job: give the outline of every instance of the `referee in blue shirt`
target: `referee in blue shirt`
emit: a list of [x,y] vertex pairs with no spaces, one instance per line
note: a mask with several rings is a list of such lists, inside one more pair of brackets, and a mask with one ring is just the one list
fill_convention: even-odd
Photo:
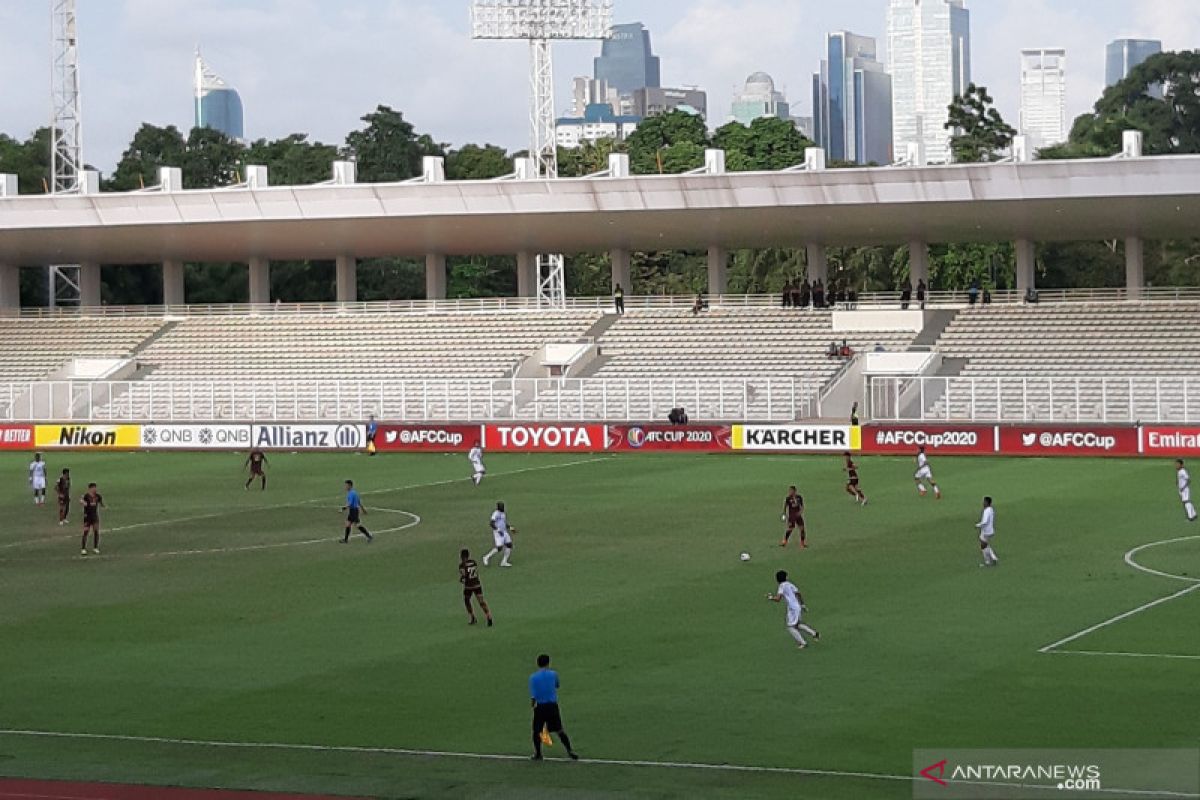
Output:
[[346,503],[342,510],[346,513],[344,536],[342,543],[348,543],[353,527],[357,526],[357,530],[365,536],[368,542],[373,541],[373,536],[361,522],[361,515],[366,513],[359,494],[355,488],[352,480],[347,479],[345,483],[346,495]]
[[538,670],[529,677],[529,687],[533,711],[532,738],[534,749],[533,760],[542,760],[542,749],[541,733],[544,728],[550,733],[556,733],[572,760],[578,760],[579,756],[573,750],[568,736],[563,729],[557,695],[559,680],[557,672],[549,668],[551,658],[546,654],[540,654],[537,659]]

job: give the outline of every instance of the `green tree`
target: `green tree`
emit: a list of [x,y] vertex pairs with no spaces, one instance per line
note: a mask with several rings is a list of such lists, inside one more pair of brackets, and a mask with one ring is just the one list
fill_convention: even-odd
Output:
[[964,94],[956,96],[949,108],[949,117],[944,127],[953,132],[950,144],[954,163],[978,163],[998,160],[1011,145],[1017,131],[1006,123],[998,110],[994,107],[992,98],[985,87],[971,83]]
[[622,152],[622,144],[611,138],[604,138],[595,142],[585,141],[573,149],[559,148],[558,153],[559,173],[560,177],[580,177],[596,173],[608,169],[608,160],[611,153]]
[[484,180],[499,177],[513,172],[513,158],[504,148],[489,144],[482,145],[468,144],[458,149],[450,150],[446,155],[446,175],[448,180]]
[[704,119],[696,115],[678,109],[665,114],[654,116],[644,120],[626,141],[626,148],[630,156],[631,171],[636,174],[675,174],[703,166],[703,151],[710,143]]
[[307,134],[296,133],[274,141],[260,139],[249,146],[243,153],[243,164],[268,166],[270,182],[274,185],[310,185],[331,179],[331,163],[338,158],[338,147],[317,142],[309,142]]
[[405,120],[402,113],[382,104],[374,111],[361,118],[366,127],[348,134],[342,154],[345,159],[357,161],[357,180],[365,183],[394,182],[408,179],[420,175],[423,156],[445,155],[445,146],[436,142],[426,134],[417,134],[413,125]]
[[713,137],[712,146],[726,150],[726,166],[729,171],[776,171],[804,163],[804,151],[816,144],[804,136],[790,121],[775,117],[762,117],[755,120],[748,126],[733,121],[716,130]]
[[22,194],[40,194],[45,192],[50,175],[50,132],[48,128],[40,128],[24,141],[19,141],[4,134],[0,134],[0,173],[16,174],[18,178],[18,191]]
[[163,167],[182,167],[187,161],[186,155],[188,142],[175,126],[161,127],[143,123],[135,133],[129,146],[124,152],[115,170],[106,182],[104,188],[108,191],[131,191],[158,184],[158,168]]

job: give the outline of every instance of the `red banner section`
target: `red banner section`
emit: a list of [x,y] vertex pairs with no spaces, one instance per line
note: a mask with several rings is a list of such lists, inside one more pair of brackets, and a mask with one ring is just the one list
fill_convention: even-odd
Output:
[[604,451],[606,445],[605,426],[600,424],[490,424],[485,426],[484,449],[489,451],[510,452],[595,452]]
[[732,448],[732,427],[726,426],[610,425],[607,429],[607,450],[619,452],[672,451],[709,452],[723,452]]
[[1142,454],[1149,456],[1200,456],[1200,428],[1188,427],[1147,426],[1142,428]]
[[918,424],[910,425],[896,424],[864,427],[862,434],[861,447],[863,453],[886,454],[893,453],[910,454],[923,445],[929,453],[952,454],[994,454],[996,447],[996,427],[969,424],[959,425],[928,425]]
[[1013,426],[1000,428],[999,441],[1001,454],[1023,456],[1056,455],[1079,456],[1130,456],[1139,454],[1138,428],[1133,427],[1071,426]]
[[34,427],[30,425],[0,425],[0,450],[34,450]]
[[466,452],[481,438],[481,425],[418,425],[380,425],[376,437],[376,449],[381,452],[420,451],[453,452]]

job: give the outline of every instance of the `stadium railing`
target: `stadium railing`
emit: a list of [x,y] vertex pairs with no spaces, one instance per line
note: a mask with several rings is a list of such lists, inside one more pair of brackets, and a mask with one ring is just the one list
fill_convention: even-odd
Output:
[[784,377],[663,378],[649,376],[613,378],[490,379],[323,381],[152,381],[0,383],[0,422],[214,422],[218,421],[263,422],[341,421],[366,419],[369,414],[390,421],[420,422],[473,421],[626,421],[665,420],[672,407],[684,406],[693,420],[785,421],[820,418],[819,381]]
[[[113,316],[142,316],[181,317],[203,315],[230,315],[400,313],[429,314],[465,313],[528,312],[540,310],[537,298],[517,297],[431,300],[403,300],[344,303],[196,304],[172,306],[164,305],[71,307],[24,307],[18,313],[23,318]],[[1038,304],[1200,301],[1200,287],[1146,287],[1135,294],[1124,288],[1045,289],[1038,291]],[[624,303],[627,310],[675,309],[691,310],[695,295],[663,295],[627,296]],[[727,294],[706,296],[711,308],[724,308],[781,306],[781,296],[774,294]],[[853,307],[861,309],[894,309],[900,306],[900,291],[860,293]],[[966,290],[929,292],[926,302],[926,309],[967,307],[969,298]],[[606,296],[567,298],[565,308],[569,310],[612,310],[613,298]],[[992,292],[992,305],[1022,305],[1025,301],[1023,294],[1013,289]],[[920,307],[914,297],[909,308]]]
[[890,422],[938,422],[1143,423],[1200,424],[1200,377],[1027,377],[887,377],[868,378],[866,412],[871,419]]

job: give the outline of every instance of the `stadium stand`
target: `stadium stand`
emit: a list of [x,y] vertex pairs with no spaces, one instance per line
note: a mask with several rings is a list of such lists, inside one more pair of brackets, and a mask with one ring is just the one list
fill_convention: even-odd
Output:
[[36,319],[28,320],[7,318],[0,321],[0,380],[11,382],[44,380],[75,358],[127,358],[163,325],[162,319],[143,317],[91,318],[85,321],[69,318]]

